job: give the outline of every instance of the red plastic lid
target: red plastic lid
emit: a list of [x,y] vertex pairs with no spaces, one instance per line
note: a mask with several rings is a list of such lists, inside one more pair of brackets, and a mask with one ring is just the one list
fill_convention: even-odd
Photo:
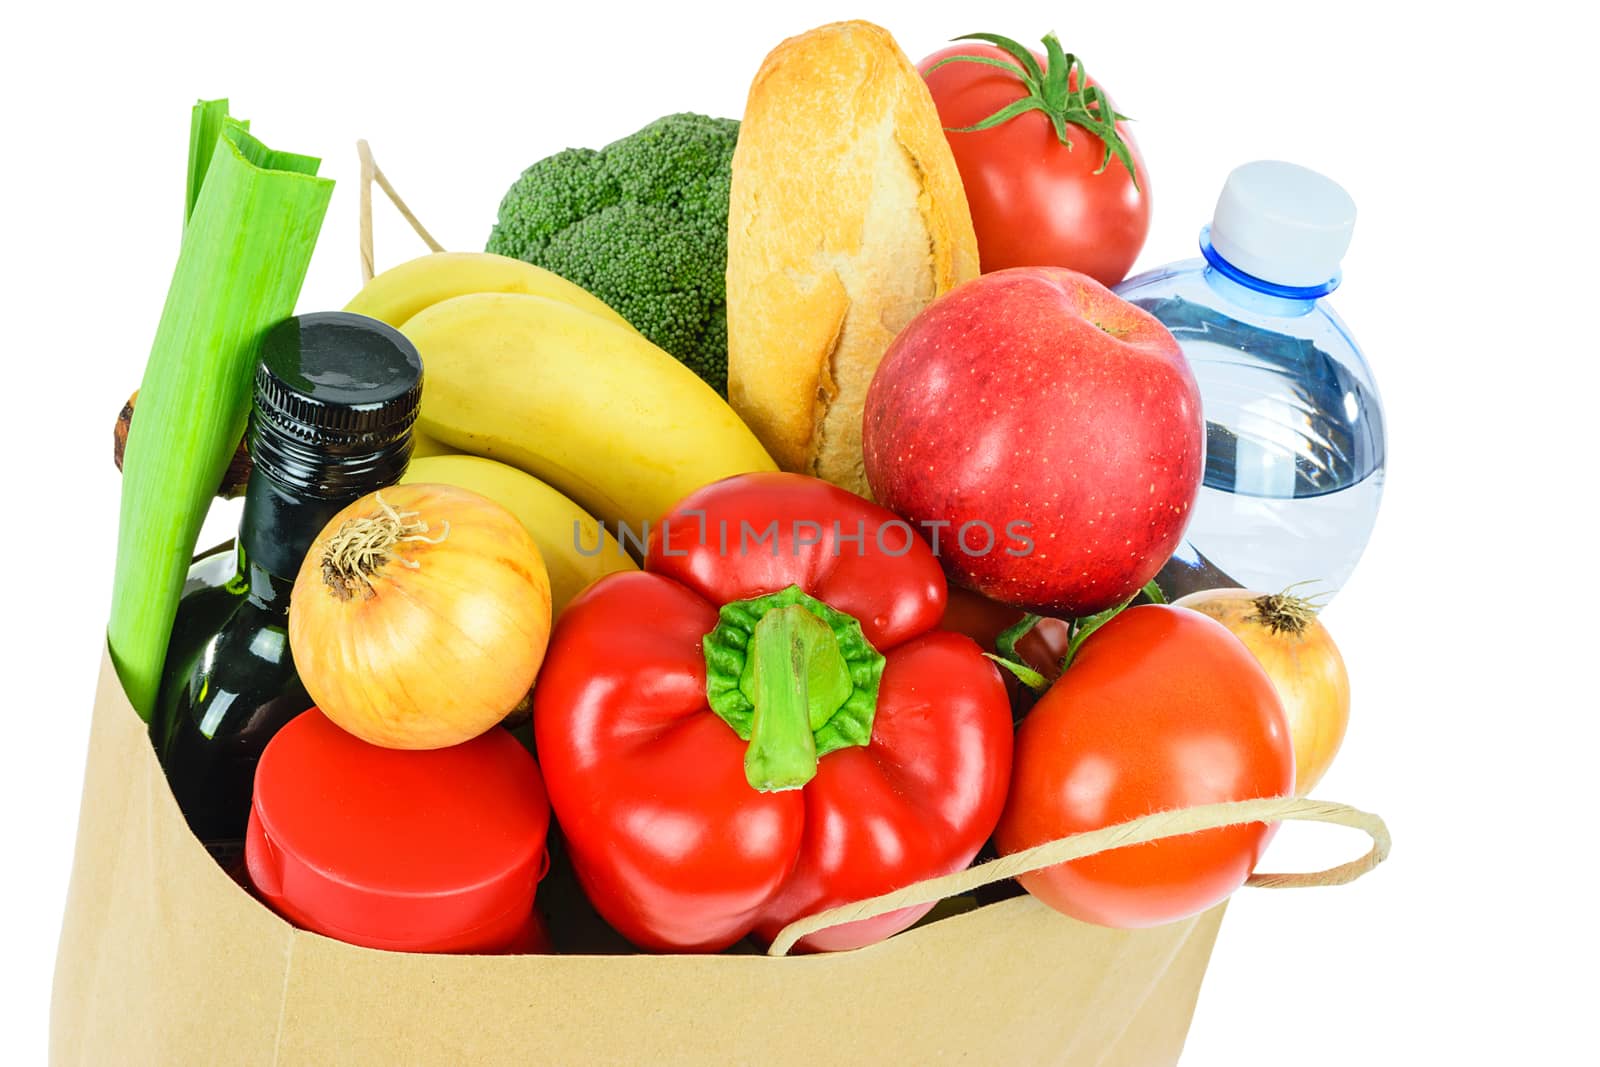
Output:
[[536,762],[510,734],[498,728],[462,745],[432,751],[402,751],[373,746],[344,732],[314,708],[285,725],[265,749],[257,769],[245,857],[251,881],[274,908],[300,926],[356,944],[411,951],[493,951],[525,926],[545,866],[549,803]]

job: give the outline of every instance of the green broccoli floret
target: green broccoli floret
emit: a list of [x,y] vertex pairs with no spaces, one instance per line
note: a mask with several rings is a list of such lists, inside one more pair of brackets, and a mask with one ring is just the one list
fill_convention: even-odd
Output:
[[598,151],[584,148],[568,149],[529,166],[503,198],[486,250],[524,260],[557,273],[603,299],[654,344],[675,356],[725,397],[727,386],[726,259],[731,160],[739,129],[738,121],[685,113],[666,116]]

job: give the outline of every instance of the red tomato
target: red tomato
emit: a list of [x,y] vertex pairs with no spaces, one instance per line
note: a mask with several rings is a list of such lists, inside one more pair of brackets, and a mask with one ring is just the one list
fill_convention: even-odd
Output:
[[[967,589],[950,585],[946,609],[939,628],[968,635],[986,652],[995,652],[997,638],[1003,631],[1020,621],[1025,613],[1021,609],[999,603]],[[1070,621],[1045,616],[1015,645],[1020,661],[1052,681],[1060,675],[1060,664],[1066,653],[1070,637]],[[1003,673],[1009,684],[1015,679],[1008,670]]]
[[[1063,144],[1045,110],[1027,110],[986,130],[956,133],[954,128],[974,125],[1030,94],[1016,59],[998,46],[964,41],[935,53],[920,64],[957,163],[973,218],[983,273],[1019,266],[1060,265],[1089,275],[1108,287],[1123,280],[1137,257],[1148,234],[1151,210],[1150,181],[1136,143],[1122,121],[1115,128],[1129,149],[1137,184],[1122,161],[1114,157],[1101,171],[1106,149],[1101,137],[1074,123],[1063,124],[1071,148]],[[1016,70],[1014,74],[985,64],[961,61],[930,68],[955,54],[1001,60]],[[1068,105],[1079,84],[1081,65],[1068,76]],[[1032,52],[1042,71],[1047,69],[1046,57]],[[1083,77],[1084,87],[1094,86],[1093,78]]]
[[[1292,794],[1295,764],[1287,722],[1271,681],[1243,644],[1219,623],[1186,609],[1154,605],[1128,609],[1085,640],[1068,669],[1025,718],[1016,737],[1011,793],[994,837],[1002,854],[1164,810],[1210,803]],[[1183,919],[1218,903],[1246,881],[1271,835],[1272,826],[1256,824],[1211,830],[1117,849],[1020,877],[1028,891],[1057,910],[1085,921],[1123,928],[1151,926]]]

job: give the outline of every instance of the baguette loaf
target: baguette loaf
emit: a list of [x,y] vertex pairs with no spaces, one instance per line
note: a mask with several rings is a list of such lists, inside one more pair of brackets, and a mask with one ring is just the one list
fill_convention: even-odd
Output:
[[865,395],[878,364],[894,336],[935,297],[978,274],[977,240],[957,169],[926,84],[886,30],[864,21],[830,24],[781,43],[766,59],[752,85],[732,165],[727,277],[730,401],[783,469],[818,476],[866,497],[871,495],[862,469],[861,426]]

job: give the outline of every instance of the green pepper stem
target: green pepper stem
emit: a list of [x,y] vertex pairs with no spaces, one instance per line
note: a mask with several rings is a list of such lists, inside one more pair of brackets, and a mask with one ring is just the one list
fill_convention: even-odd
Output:
[[832,630],[803,605],[791,605],[770,610],[756,625],[751,642],[751,656],[754,712],[745,760],[746,781],[760,792],[801,788],[816,775],[818,755],[813,731],[828,720],[853,690],[849,670]]
[[[757,780],[773,782],[772,788],[795,788],[816,772],[786,752],[805,745],[785,735],[797,725],[779,720],[802,717],[809,723],[816,761],[841,748],[869,745],[885,658],[865,637],[857,620],[792,585],[779,591],[721,605],[717,625],[703,637],[707,704],[745,743],[753,742],[758,702],[766,705],[761,741],[752,746],[750,781],[757,789],[769,788]],[[776,775],[757,765],[775,752],[795,765]],[[767,622],[768,617],[791,607],[804,614],[777,615]],[[761,686],[757,684],[757,661],[763,662]],[[800,661],[797,665],[794,649],[800,643]],[[791,692],[803,684],[803,698]],[[827,630],[826,640],[817,629]]]

